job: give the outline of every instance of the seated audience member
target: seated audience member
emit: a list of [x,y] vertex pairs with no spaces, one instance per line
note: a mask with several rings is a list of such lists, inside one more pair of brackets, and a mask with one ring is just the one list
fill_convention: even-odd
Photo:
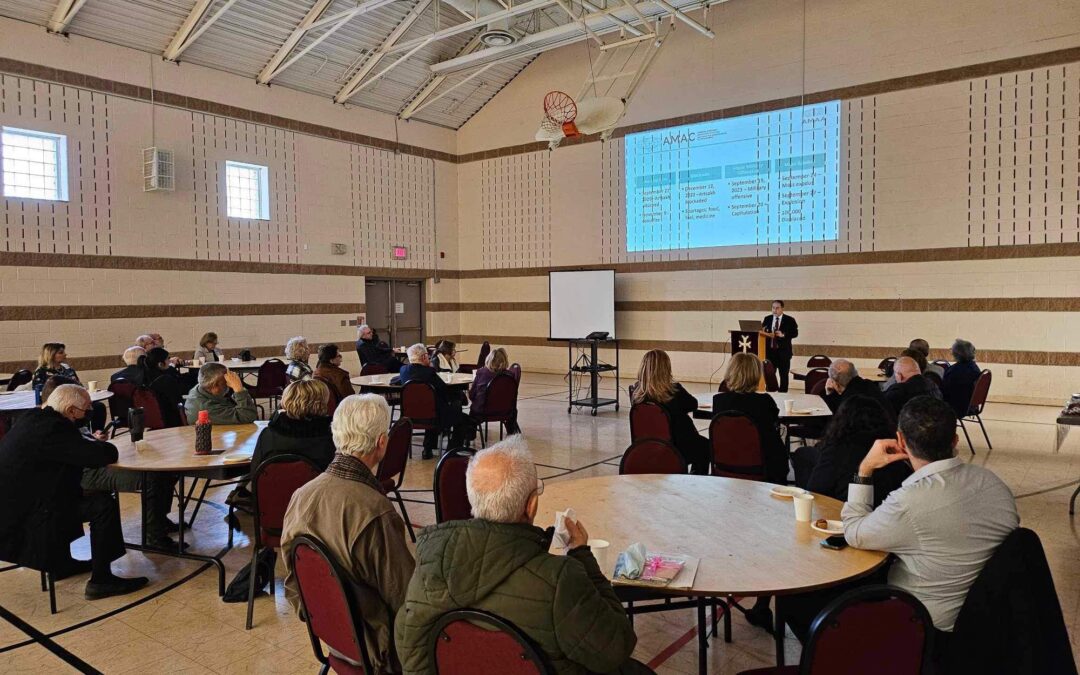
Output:
[[[164,349],[166,348],[165,340],[161,334],[155,332],[147,334],[153,341],[152,347]],[[171,356],[168,362],[170,366],[179,366],[184,365],[184,359],[176,356]],[[150,351],[148,347],[146,351]]]
[[867,396],[883,402],[882,390],[878,383],[862,378],[854,365],[848,360],[840,358],[833,361],[828,368],[829,376],[825,384],[826,393],[823,398],[831,411],[835,413],[842,403],[848,399],[857,396]]
[[211,424],[245,424],[254,422],[258,417],[258,411],[250,394],[244,387],[238,375],[219,363],[209,363],[202,366],[199,371],[199,384],[192,388],[185,401],[185,410],[190,424],[196,423],[199,411],[208,409]]
[[437,371],[454,373],[458,371],[459,365],[456,359],[456,343],[448,340],[440,340],[436,346],[432,361],[432,365]]
[[707,475],[711,452],[709,439],[698,433],[691,416],[698,406],[698,400],[673,379],[670,359],[667,353],[661,350],[651,350],[645,354],[639,368],[631,399],[632,404],[653,403],[662,407],[670,418],[673,444],[690,467],[693,474]]
[[160,345],[157,345],[154,337],[148,334],[143,334],[138,337],[135,342],[136,345],[143,348],[145,351]]
[[896,416],[908,401],[918,396],[928,395],[938,399],[942,398],[941,392],[935,384],[922,375],[917,362],[912,357],[902,356],[894,363],[894,373],[897,383],[884,391],[884,396]]
[[71,380],[78,384],[81,384],[76,371],[64,361],[67,357],[66,346],[62,343],[45,343],[42,348],[36,369],[33,374],[32,385],[36,387],[43,386],[46,380],[52,376],[60,376]]
[[146,354],[146,350],[137,346],[133,346],[126,349],[122,357],[125,367],[111,375],[110,381],[115,382],[116,380],[123,379],[133,384],[138,385],[143,384],[143,369],[139,364],[139,359]]
[[[432,366],[425,345],[417,343],[407,349],[409,361],[391,381],[397,383],[421,382],[429,384],[434,388],[438,420],[441,430],[451,429],[450,448],[461,446],[467,437],[470,441],[475,435],[475,427],[461,409],[462,402],[459,394],[449,389]],[[439,438],[439,431],[425,429],[422,459],[431,459]]]
[[[896,559],[888,570],[887,582],[914,595],[927,609],[938,632],[936,640],[948,640],[956,619],[972,584],[999,544],[1020,524],[1016,503],[1008,487],[993,472],[955,457],[957,418],[946,402],[927,396],[913,398],[901,411],[896,439],[877,440],[861,462],[842,511],[845,538],[852,547],[892,553]],[[853,586],[847,583],[841,587],[791,597],[785,604],[785,617],[799,640],[806,639],[811,621],[827,603]],[[915,471],[875,509],[875,474],[891,464],[908,461]],[[874,578],[860,583],[881,583],[885,580]]]
[[[498,373],[506,373],[517,378],[516,371],[509,369],[509,360],[505,348],[499,347],[490,352],[486,358],[484,366],[475,371],[474,378],[468,392],[469,401],[471,402],[470,415],[476,416],[484,412],[486,403],[487,387]],[[518,430],[515,419],[512,428],[513,432]]]
[[288,360],[286,372],[290,382],[310,379],[314,373],[308,363],[310,348],[305,337],[300,336],[289,339],[285,347],[285,355]]
[[[117,461],[118,453],[113,444],[82,435],[78,425],[92,408],[89,393],[76,383],[58,386],[50,395],[45,406],[23,412],[0,442],[0,559],[35,569],[51,571],[60,578],[90,571],[91,576],[85,588],[85,598],[92,600],[133,592],[149,583],[146,577],[123,578],[112,575],[111,562],[124,556],[125,550],[118,501],[105,492],[84,493],[80,484],[84,469],[104,467]],[[72,560],[69,544],[83,535],[82,522],[90,522],[90,562]]]
[[161,409],[163,420],[168,427],[182,426],[182,420],[180,416],[178,406],[184,402],[185,388],[176,369],[169,365],[170,355],[168,351],[162,348],[154,347],[147,352],[140,360],[144,371],[143,382],[157,397]]
[[945,372],[942,386],[944,399],[949,403],[958,417],[966,417],[976,382],[981,372],[980,368],[975,361],[976,349],[972,343],[958,338],[952,346],[951,351],[954,362]]
[[224,360],[224,356],[221,350],[217,349],[218,341],[218,335],[214,332],[206,332],[199,341],[199,347],[194,351],[193,359],[205,359],[205,362],[219,362]]
[[[849,484],[860,463],[876,440],[894,438],[897,430],[892,415],[880,397],[852,396],[845,399],[827,426],[824,434],[816,446],[799,448],[792,458],[797,486],[846,502]],[[911,474],[911,468],[903,463],[896,463],[874,474],[874,506],[878,505]]]
[[517,434],[477,453],[468,463],[466,487],[474,518],[449,521],[420,530],[416,547],[417,565],[395,625],[396,644],[405,674],[432,674],[428,649],[434,624],[446,612],[467,607],[490,612],[515,624],[544,652],[558,673],[593,673],[632,672],[642,666],[630,660],[637,638],[622,606],[587,545],[588,535],[582,523],[568,519],[569,547],[564,556],[549,554],[550,535],[533,524],[543,487],[524,440]]
[[[336,409],[331,427],[337,451],[325,472],[298,489],[292,497],[284,520],[281,545],[287,575],[285,581],[286,596],[294,609],[300,612],[300,596],[291,558],[296,538],[305,534],[323,543],[351,582],[364,584],[379,596],[357,592],[356,598],[368,630],[363,633],[371,638],[366,646],[376,673],[401,672],[393,644],[394,616],[405,601],[406,591],[415,565],[406,542],[403,522],[392,504],[385,496],[374,474],[387,449],[390,409],[382,396],[369,395],[349,395]],[[290,387],[308,386],[314,383],[293,383]]]
[[713,413],[732,410],[743,413],[753,422],[758,431],[765,463],[766,481],[785,485],[788,472],[788,454],[778,430],[779,409],[770,395],[756,390],[762,375],[762,366],[757,356],[749,353],[739,353],[732,356],[724,379],[729,391],[715,394],[713,398]]
[[272,417],[265,429],[259,435],[252,457],[251,465],[253,469],[263,461],[276,455],[289,454],[299,455],[308,458],[324,471],[334,457],[335,448],[331,434],[331,418],[327,415],[330,392],[325,383],[315,380],[294,382],[287,385],[281,397],[281,407]]
[[372,328],[366,324],[358,326],[358,338],[356,342],[356,350],[362,366],[370,363],[383,366],[389,373],[397,373],[403,364],[396,358],[393,351],[385,342],[381,342]]
[[942,379],[946,370],[939,365],[930,362],[930,344],[924,339],[918,338],[912,340],[909,344],[909,349],[917,351],[921,354],[923,359],[927,364],[926,368],[923,370],[924,374],[933,373]]
[[349,372],[340,367],[343,358],[337,345],[332,342],[321,346],[318,352],[318,361],[313,376],[329,382],[338,401],[354,393]]

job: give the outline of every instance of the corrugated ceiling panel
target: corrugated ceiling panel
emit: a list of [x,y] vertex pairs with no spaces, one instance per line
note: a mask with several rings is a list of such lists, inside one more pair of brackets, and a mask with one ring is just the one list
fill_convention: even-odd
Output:
[[157,54],[162,53],[195,4],[195,0],[91,0],[77,13],[69,27],[70,32],[76,34]]

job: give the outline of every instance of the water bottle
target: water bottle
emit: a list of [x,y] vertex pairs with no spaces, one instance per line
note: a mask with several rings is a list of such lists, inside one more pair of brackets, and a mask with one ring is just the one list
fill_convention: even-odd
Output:
[[35,406],[40,406],[42,403],[42,394],[43,384],[33,385],[34,396],[35,400]]
[[195,427],[195,453],[201,455],[211,454],[212,450],[212,425],[210,421],[208,410],[203,410],[198,412],[198,418]]
[[145,424],[144,418],[145,412],[143,408],[139,407],[130,409],[128,415],[128,425],[130,429],[130,437],[133,443],[140,441],[144,438]]

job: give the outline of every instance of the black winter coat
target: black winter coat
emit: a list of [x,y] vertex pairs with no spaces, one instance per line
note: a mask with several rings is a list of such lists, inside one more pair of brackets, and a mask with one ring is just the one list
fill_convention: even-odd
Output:
[[309,419],[293,419],[282,411],[278,411],[271,419],[267,426],[260,434],[253,452],[251,467],[256,468],[263,461],[276,455],[293,454],[308,458],[322,470],[325,470],[332,460],[336,451],[330,428],[331,418],[322,416]]

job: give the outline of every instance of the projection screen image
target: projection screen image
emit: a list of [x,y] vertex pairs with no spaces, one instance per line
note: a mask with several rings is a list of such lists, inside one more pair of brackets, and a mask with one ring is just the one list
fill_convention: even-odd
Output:
[[838,234],[839,164],[839,100],[823,103],[626,135],[625,140],[627,251],[637,251],[836,240]]

